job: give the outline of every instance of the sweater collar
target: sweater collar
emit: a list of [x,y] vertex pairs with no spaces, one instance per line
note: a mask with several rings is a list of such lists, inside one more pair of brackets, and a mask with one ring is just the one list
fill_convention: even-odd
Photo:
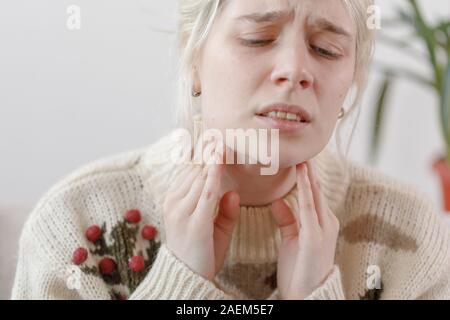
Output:
[[[278,249],[281,242],[281,234],[273,218],[270,205],[264,206],[241,206],[241,214],[238,222],[233,234],[227,258],[230,263],[276,263],[278,255]],[[321,182],[322,190],[325,198],[332,212],[341,220],[345,197],[348,189],[349,182],[345,167],[345,162],[340,159],[339,155],[327,147],[314,158],[317,170],[317,174]],[[283,198],[291,209],[298,211],[297,193],[299,188],[295,185]]]
[[[260,206],[243,206],[241,208],[241,214],[233,234],[227,258],[228,263],[272,263],[277,261],[278,249],[281,239],[279,230],[272,216],[270,205]],[[177,146],[173,144],[176,140],[167,135],[151,146],[144,155],[142,160],[144,176],[144,195],[152,200],[145,203],[153,202],[152,207],[148,210],[162,210],[164,199],[170,184],[182,170],[183,166],[174,164],[170,160],[170,155]],[[321,183],[323,193],[332,212],[340,219],[342,214],[345,197],[349,185],[346,164],[336,152],[328,146],[314,157],[318,176]],[[291,209],[298,210],[297,197],[297,184],[283,197]],[[157,222],[160,228],[163,226],[162,215],[157,215],[160,221]],[[164,231],[161,236],[164,242]]]

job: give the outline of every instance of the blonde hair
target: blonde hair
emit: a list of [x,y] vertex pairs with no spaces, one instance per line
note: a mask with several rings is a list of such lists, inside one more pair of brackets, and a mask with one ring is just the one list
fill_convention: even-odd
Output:
[[[176,109],[177,124],[193,133],[196,113],[200,109],[195,104],[195,99],[191,96],[194,83],[192,76],[193,67],[215,19],[227,0],[181,0],[178,25],[178,48],[179,52],[178,81],[178,99]],[[351,105],[346,111],[344,116],[338,124],[336,132],[336,142],[340,156],[343,156],[341,150],[341,132],[344,126],[351,118],[355,112],[357,116],[354,121],[345,153],[347,155],[349,148],[360,113],[358,108],[367,85],[368,70],[374,50],[374,31],[366,25],[368,9],[374,4],[374,0],[340,0],[345,3],[356,24],[357,31],[356,48],[356,57],[353,86],[350,91],[357,91]]]

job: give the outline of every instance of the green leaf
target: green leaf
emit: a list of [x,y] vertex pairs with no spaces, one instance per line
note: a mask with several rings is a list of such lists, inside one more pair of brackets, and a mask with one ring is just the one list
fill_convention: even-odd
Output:
[[379,87],[377,97],[375,109],[375,117],[373,125],[371,141],[370,156],[370,161],[375,162],[378,154],[380,142],[380,138],[382,130],[382,121],[384,117],[386,107],[386,103],[390,88],[392,84],[392,76],[390,73],[386,73]]
[[441,94],[441,104],[440,108],[442,127],[444,137],[447,147],[447,160],[450,161],[450,61],[447,65],[443,81],[443,84]]
[[435,77],[435,81],[438,88],[441,87],[442,79],[442,70],[437,61],[436,54],[436,49],[437,45],[433,30],[425,21],[422,16],[422,14],[416,0],[408,0],[411,5],[415,15],[415,26],[419,36],[421,36],[425,43],[429,54],[429,60],[434,72]]
[[447,35],[447,37],[450,36],[450,21],[446,20],[447,21],[442,21],[433,29],[435,30],[439,30],[443,32],[443,33]]
[[450,57],[450,21],[441,21],[440,23],[433,28],[433,34],[434,34],[437,45],[438,45],[446,51],[448,57],[449,55]]

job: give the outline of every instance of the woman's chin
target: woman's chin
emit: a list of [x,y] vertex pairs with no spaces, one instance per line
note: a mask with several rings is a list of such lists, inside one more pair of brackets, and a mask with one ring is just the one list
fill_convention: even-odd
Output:
[[304,162],[304,160],[299,160],[301,159],[296,160],[290,159],[288,160],[280,161],[279,166],[280,170],[281,170],[293,167],[297,165],[299,163]]
[[278,161],[280,168],[285,168],[289,167],[294,166],[299,163],[303,162],[308,159],[310,155],[304,150],[302,151],[304,152],[297,150],[300,148],[294,148],[290,147],[292,148],[280,148],[280,150],[278,153]]

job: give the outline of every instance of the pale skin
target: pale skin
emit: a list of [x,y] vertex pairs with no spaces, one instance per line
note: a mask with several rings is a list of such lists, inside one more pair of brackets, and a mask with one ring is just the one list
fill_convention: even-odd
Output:
[[[270,102],[286,101],[304,106],[314,117],[308,129],[298,133],[280,134],[280,171],[274,176],[260,176],[260,165],[236,165],[219,163],[187,169],[182,172],[169,191],[164,206],[164,215],[168,246],[177,257],[205,279],[212,281],[222,267],[240,211],[240,205],[271,205],[273,216],[280,229],[282,240],[279,250],[277,273],[278,289],[283,299],[304,299],[323,283],[333,268],[339,222],[329,207],[323,194],[313,158],[327,145],[335,127],[340,109],[354,78],[356,27],[343,3],[333,0],[273,1],[273,6],[267,6],[271,1],[250,0],[244,1],[230,0],[215,21],[193,72],[196,80],[195,91],[202,91],[201,101],[203,117],[208,128],[216,128],[223,131],[228,128],[264,128],[255,119],[255,113],[261,106]],[[292,9],[294,13],[273,21],[237,23],[235,19],[239,16],[276,10],[287,12]],[[281,200],[297,183],[299,212],[294,212]],[[325,17],[346,32],[346,36],[338,34],[315,23],[317,17]],[[248,39],[266,41],[263,46],[248,45]],[[333,57],[327,56],[323,52],[333,52]],[[220,209],[215,217],[216,205]],[[233,152],[228,147],[225,152]]]

